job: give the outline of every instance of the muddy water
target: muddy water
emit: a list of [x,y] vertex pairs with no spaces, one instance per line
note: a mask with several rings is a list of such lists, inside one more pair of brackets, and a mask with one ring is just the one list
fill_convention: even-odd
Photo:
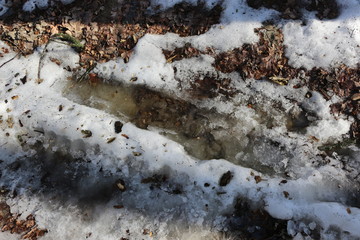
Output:
[[[130,121],[140,128],[158,131],[163,135],[181,144],[189,154],[201,160],[216,159],[226,159],[237,164],[271,174],[275,172],[280,173],[281,169],[274,169],[274,163],[270,161],[278,162],[278,159],[291,158],[291,154],[280,148],[277,143],[263,137],[260,138],[256,137],[246,136],[237,129],[241,124],[238,119],[230,115],[219,114],[215,111],[204,109],[200,109],[193,105],[183,100],[173,98],[138,85],[134,86],[111,82],[104,82],[92,85],[87,82],[81,82],[69,81],[63,92],[64,96],[71,100],[81,104],[105,111],[118,117],[123,121]],[[272,156],[265,165],[262,158],[269,152],[273,152]],[[260,121],[266,121],[271,122],[271,119],[264,119]]]

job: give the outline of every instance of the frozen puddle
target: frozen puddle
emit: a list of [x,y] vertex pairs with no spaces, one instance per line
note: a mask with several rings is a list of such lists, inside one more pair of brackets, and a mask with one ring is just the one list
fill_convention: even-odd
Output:
[[[220,159],[226,159],[234,163],[255,169],[267,174],[280,174],[284,172],[285,163],[277,162],[278,159],[289,159],[294,157],[292,153],[286,149],[278,142],[267,137],[241,131],[241,126],[245,124],[233,114],[221,114],[213,109],[198,108],[193,104],[177,98],[172,98],[164,94],[148,89],[144,86],[127,84],[111,81],[94,83],[70,81],[63,91],[64,96],[71,100],[84,105],[101,110],[118,117],[123,121],[130,121],[140,128],[147,129],[157,132],[181,144],[189,154],[201,160]],[[273,112],[267,112],[263,109],[259,109],[259,114],[255,118],[260,126],[262,124],[271,128],[274,123],[282,121],[287,129],[292,132],[304,132],[311,123],[300,108],[297,113],[290,113],[282,112],[282,107],[279,102],[273,101]],[[273,159],[262,159],[266,152],[273,154]],[[277,164],[278,168],[273,167]]]

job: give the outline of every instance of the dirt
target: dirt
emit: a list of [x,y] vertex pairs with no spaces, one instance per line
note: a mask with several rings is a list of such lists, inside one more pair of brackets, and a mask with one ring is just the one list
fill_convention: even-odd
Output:
[[240,197],[234,200],[234,208],[230,216],[228,216],[227,221],[229,236],[230,239],[252,239],[256,240],[265,239],[269,239],[286,240],[293,238],[287,234],[287,220],[279,220],[272,217],[264,210],[252,205],[250,202]]
[[[133,94],[137,108],[136,114],[132,120],[138,128],[146,129],[150,126],[177,132],[177,133],[182,140],[190,143],[192,140],[199,147],[201,146],[205,148],[203,151],[195,147],[185,146],[185,149],[195,156],[204,159],[223,158],[223,148],[220,143],[216,140],[212,134],[212,130],[209,126],[209,118],[207,112],[197,108],[196,106],[186,101],[170,97],[166,95],[144,88],[138,88]],[[176,141],[180,141],[177,137],[168,135]]]

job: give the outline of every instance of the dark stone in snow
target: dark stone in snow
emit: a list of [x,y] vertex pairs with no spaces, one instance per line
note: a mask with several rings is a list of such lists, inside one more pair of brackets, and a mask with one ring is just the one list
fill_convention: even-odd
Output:
[[115,131],[115,133],[120,133],[122,131],[123,123],[119,122],[121,121],[116,121],[114,125]]

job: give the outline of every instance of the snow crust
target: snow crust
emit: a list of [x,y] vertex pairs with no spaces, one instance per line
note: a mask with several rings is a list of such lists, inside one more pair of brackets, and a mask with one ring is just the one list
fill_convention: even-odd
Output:
[[[113,124],[119,118],[104,111],[82,105],[62,95],[70,74],[65,67],[76,68],[80,57],[70,48],[57,43],[50,43],[39,74],[43,81],[39,85],[37,78],[41,48],[31,55],[14,59],[1,68],[0,82],[4,90],[0,92],[0,114],[2,118],[0,136],[0,158],[4,166],[16,161],[29,166],[16,173],[7,170],[2,174],[0,185],[19,190],[19,195],[6,201],[14,212],[35,215],[39,226],[50,230],[42,239],[118,239],[129,231],[134,239],[153,239],[143,235],[143,229],[150,229],[158,239],[205,239],[213,236],[226,225],[226,214],[230,213],[236,199],[242,197],[257,206],[264,206],[271,216],[288,221],[288,233],[296,239],[301,239],[301,232],[318,229],[323,239],[332,239],[339,234],[342,239],[360,238],[360,209],[352,206],[348,196],[355,194],[354,180],[349,179],[338,158],[328,158],[329,164],[321,164],[319,145],[341,142],[347,134],[352,120],[343,116],[333,117],[329,111],[329,105],[339,100],[334,98],[328,101],[315,91],[309,99],[304,97],[309,90],[305,87],[298,89],[293,87],[299,79],[295,79],[287,86],[281,87],[265,81],[243,80],[236,73],[219,75],[234,80],[234,87],[240,92],[232,100],[225,101],[219,97],[212,100],[189,99],[186,93],[188,86],[185,80],[197,73],[217,74],[212,66],[214,59],[207,55],[168,64],[161,50],[183,46],[187,41],[200,50],[210,46],[221,52],[258,40],[252,29],[261,26],[261,22],[273,14],[270,10],[252,10],[243,1],[225,0],[221,23],[203,35],[183,38],[175,34],[157,35],[147,35],[140,39],[129,62],[125,64],[121,59],[98,65],[94,71],[105,78],[112,79],[127,84],[134,75],[139,79],[131,84],[142,85],[183,98],[204,109],[213,109],[222,114],[231,114],[236,123],[232,127],[235,136],[245,148],[251,140],[248,135],[277,142],[286,149],[286,154],[278,150],[269,153],[269,146],[260,142],[254,147],[253,156],[237,148],[239,163],[235,164],[223,159],[201,161],[189,155],[182,145],[167,138],[155,131],[140,129],[124,118],[122,131],[128,138],[114,133]],[[293,66],[315,67],[327,67],[340,62],[353,65],[359,61],[358,57],[359,31],[355,29],[358,24],[358,1],[348,0],[341,3],[343,10],[340,18],[332,21],[320,21],[310,14],[307,27],[295,22],[287,22],[283,28],[288,55]],[[86,168],[85,172],[75,185],[76,191],[64,191],[69,195],[63,196],[42,190],[42,186],[36,176],[38,166],[35,160],[37,153],[35,149],[23,147],[18,136],[24,137],[30,145],[40,141],[47,152],[61,151],[68,153],[75,158],[83,158],[86,162],[78,164]],[[128,190],[122,193],[114,194],[108,200],[80,205],[80,199],[89,197],[90,193],[100,194],[97,188],[114,183],[117,178],[126,179]],[[160,190],[151,190],[141,180],[154,174],[168,174],[174,184],[182,187],[183,194],[172,195]],[[314,114],[314,118],[304,133],[288,131],[285,123],[288,115],[300,111],[300,107]],[[28,11],[47,6],[48,1],[27,1],[23,8]],[[221,176],[230,170],[234,177],[226,187],[220,187],[218,183]],[[251,97],[260,105],[264,115],[245,105]],[[272,173],[256,171],[256,158],[262,164],[275,169]],[[153,0],[152,4],[168,8],[179,2]],[[278,173],[285,169],[291,174],[285,185],[280,183],[285,177]],[[15,53],[11,52],[0,59],[0,65],[13,57]],[[50,60],[50,56],[64,61],[60,67]],[[91,138],[84,138],[81,129],[93,132]],[[1,233],[0,237],[8,239],[15,238],[7,233]],[[268,128],[266,120],[271,117],[274,127]],[[257,182],[253,176],[260,176],[264,181]],[[124,209],[113,209],[118,204],[124,205]],[[282,110],[273,106],[280,102]],[[25,85],[19,80],[26,76]],[[208,1],[209,7],[217,1]],[[226,193],[217,195],[216,191],[222,191]],[[353,146],[355,154],[360,151]],[[339,230],[332,234],[333,227]],[[59,112],[59,105],[63,106],[63,110]],[[211,188],[203,187],[206,182]],[[114,136],[114,142],[107,143]],[[1,42],[1,47],[6,47],[5,43]],[[12,128],[7,127],[12,120]],[[175,74],[173,67],[179,69]]]
[[341,64],[345,64],[349,66],[356,66],[360,59],[360,31],[359,27],[360,21],[360,17],[358,13],[360,12],[360,2],[357,0],[345,0],[343,1],[338,1],[340,8],[340,16],[333,20],[320,20],[315,17],[315,13],[309,13],[306,19],[306,24],[304,25],[299,20],[298,22],[290,21],[284,24],[283,30],[284,36],[284,43],[287,47],[286,51],[290,64],[296,67],[304,67],[308,69],[315,67],[320,67],[327,68]]
[[[54,2],[53,0],[28,0],[24,2],[23,7],[23,11],[30,12],[34,11],[36,8],[40,9],[44,9]],[[1,0],[0,3],[0,17],[6,13],[11,8],[12,4],[12,0]],[[76,0],[60,0],[61,3],[65,4],[69,4],[75,1]]]

